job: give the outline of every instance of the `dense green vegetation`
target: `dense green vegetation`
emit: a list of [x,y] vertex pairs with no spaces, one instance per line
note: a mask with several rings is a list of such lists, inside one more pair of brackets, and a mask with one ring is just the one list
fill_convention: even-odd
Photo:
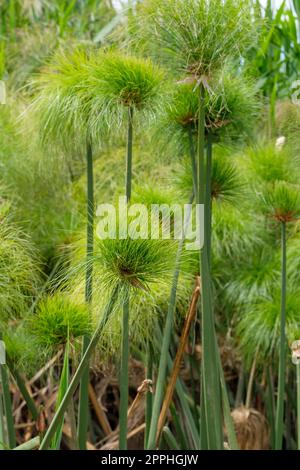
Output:
[[[0,365],[0,449],[11,449],[26,443],[26,449],[130,449],[300,449],[300,372],[295,341],[300,340],[300,224],[300,114],[297,79],[300,62],[300,1],[284,2],[276,10],[270,0],[264,6],[257,0],[142,0],[117,9],[110,0],[32,1],[4,0],[0,3],[0,78],[6,89],[6,104],[0,105],[0,334],[6,349],[6,362]],[[204,205],[204,247],[190,252],[185,239],[132,240],[129,236],[100,240],[97,231],[99,203],[118,204],[121,195],[130,209],[135,202],[149,208],[154,204],[193,204],[190,217],[195,217],[196,203]],[[147,232],[149,220],[146,214],[139,229]],[[171,222],[172,236],[177,232]]]

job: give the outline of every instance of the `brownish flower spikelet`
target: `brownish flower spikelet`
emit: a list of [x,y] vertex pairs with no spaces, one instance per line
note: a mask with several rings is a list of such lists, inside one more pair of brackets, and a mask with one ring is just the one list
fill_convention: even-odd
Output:
[[234,409],[231,413],[233,420],[239,448],[242,450],[269,450],[269,428],[265,416],[263,415],[255,409],[251,408],[247,408],[244,406]]

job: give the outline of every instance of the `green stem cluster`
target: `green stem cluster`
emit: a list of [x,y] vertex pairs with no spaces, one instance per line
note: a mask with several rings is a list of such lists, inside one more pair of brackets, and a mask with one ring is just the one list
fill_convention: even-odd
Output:
[[[202,332],[202,388],[201,401],[202,399],[200,425],[201,433],[205,433],[205,437],[200,440],[206,443],[209,450],[223,448],[222,418],[220,389],[220,372],[218,366],[218,350],[216,346],[215,330],[212,301],[210,269],[208,246],[208,239],[210,239],[210,233],[206,227],[204,231],[205,235],[204,245],[200,252],[200,268],[202,288],[202,314],[201,318]],[[205,206],[205,215],[204,219],[207,223],[210,214],[211,194],[206,192],[206,188],[205,147],[205,88],[201,81],[199,84],[199,108],[198,131],[198,180],[197,203]]]
[[117,299],[118,292],[117,287],[112,293],[96,329],[84,353],[80,363],[57,410],[49,427],[40,445],[40,450],[44,450],[48,449],[55,434],[60,424],[77,388],[88,365],[91,357],[94,352],[100,337],[104,328],[105,327],[113,309]]
[[[156,388],[152,406],[152,415],[149,432],[149,435],[147,443],[147,449],[156,449],[156,439],[157,427],[162,403],[164,390],[165,389],[169,350],[172,336],[174,316],[176,305],[176,300],[178,283],[180,271],[180,265],[183,247],[184,247],[184,236],[182,236],[178,246],[175,264],[175,268],[173,277],[166,321],[163,334],[158,371],[156,382]],[[194,198],[194,194],[189,201],[191,205]],[[188,214],[186,224],[189,220],[190,214]]]

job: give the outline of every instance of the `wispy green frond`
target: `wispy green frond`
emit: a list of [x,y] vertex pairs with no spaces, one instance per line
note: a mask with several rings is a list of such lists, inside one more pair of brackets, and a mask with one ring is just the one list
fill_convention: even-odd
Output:
[[292,185],[283,181],[278,181],[273,184],[268,184],[261,194],[261,202],[263,211],[267,214],[268,217],[279,222],[291,222],[300,218],[300,190],[298,186]]
[[[214,149],[214,153],[212,163],[211,188],[211,193],[212,199],[218,202],[224,202],[232,204],[238,203],[243,195],[245,188],[245,184],[233,159],[228,155],[228,151],[216,146]],[[192,172],[189,159],[185,158],[179,168],[175,182],[187,199],[191,193],[193,187]]]
[[40,121],[40,131],[42,139],[54,146],[58,143],[62,143],[65,147],[74,149],[85,145],[87,139],[91,134],[99,136],[103,125],[102,121],[93,120],[93,125],[98,127],[91,129],[90,124],[93,100],[93,91],[89,81],[91,67],[99,67],[99,63],[90,59],[90,55],[84,49],[75,49],[73,52],[61,50],[56,53],[49,63],[43,69],[36,79],[33,85],[36,91],[36,97],[31,106],[31,110],[37,114]]
[[[249,306],[243,315],[238,326],[238,334],[240,338],[240,345],[246,356],[249,360],[253,359],[257,349],[261,359],[265,362],[272,359],[279,349],[280,323],[280,300],[281,296],[280,291],[277,287],[268,297],[262,297],[254,304]],[[299,290],[289,290],[287,296],[286,317],[286,334],[288,343],[291,344],[294,340],[299,338],[300,332],[300,315]]]
[[[215,140],[225,140],[242,141],[254,132],[255,120],[258,116],[259,108],[259,101],[256,87],[244,76],[233,73],[226,67],[211,80],[205,99],[205,123],[206,135],[211,132]],[[173,93],[169,93],[158,124],[159,128],[157,132],[165,142],[173,140],[182,148],[189,149],[190,139],[196,144],[199,109],[199,102],[196,83],[178,83],[174,86],[170,83],[169,87],[174,89]]]
[[0,221],[0,305],[1,315],[0,322],[6,322],[8,318],[20,318],[25,316],[32,301],[37,292],[37,290],[40,280],[39,264],[37,255],[29,239],[20,230],[10,223],[5,218]]
[[144,47],[146,53],[158,58],[169,66],[170,70],[184,74],[209,77],[224,64],[228,57],[238,57],[255,41],[257,34],[255,22],[250,20],[251,10],[251,2],[238,0],[175,0],[148,0],[138,5],[136,17],[130,18],[132,31],[139,39],[138,43],[139,47]]
[[276,181],[280,181],[297,182],[298,171],[295,157],[290,153],[289,149],[285,148],[280,149],[275,147],[274,143],[269,143],[265,145],[261,144],[248,149],[245,156],[245,160],[246,170],[251,178],[260,185],[263,182],[273,183]]
[[47,297],[40,302],[37,308],[37,313],[29,319],[31,330],[36,340],[41,346],[50,347],[58,346],[66,343],[69,336],[70,339],[79,337],[90,332],[91,328],[89,313],[86,305],[73,300],[65,294],[61,293],[57,293],[52,296]]
[[91,65],[89,81],[94,91],[95,101],[93,104],[94,116],[97,117],[98,95],[99,101],[99,110],[103,109],[101,117],[109,123],[112,123],[115,119],[117,123],[122,122],[122,117],[126,116],[126,108],[132,108],[138,111],[142,111],[150,113],[154,112],[160,103],[161,93],[161,89],[164,77],[163,73],[153,62],[148,59],[144,59],[113,51],[101,54],[98,58],[95,54],[94,59],[102,63],[100,67]]

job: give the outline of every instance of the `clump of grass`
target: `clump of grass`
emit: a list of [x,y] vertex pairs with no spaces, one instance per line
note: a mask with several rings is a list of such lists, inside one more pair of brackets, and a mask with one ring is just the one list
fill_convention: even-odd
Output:
[[73,300],[65,294],[61,293],[57,293],[44,299],[38,305],[36,314],[30,318],[30,322],[32,333],[35,337],[37,342],[42,346],[46,348],[54,348],[66,344],[69,337],[71,340],[85,335],[91,333],[91,322],[87,306]]
[[151,186],[147,184],[143,186],[136,186],[133,195],[132,202],[145,205],[151,209],[151,206],[155,204],[156,205],[166,204],[170,206],[175,203],[177,199],[175,191],[171,187],[166,188],[165,187],[163,191],[155,185]]
[[5,218],[1,220],[0,227],[0,298],[1,322],[5,322],[9,319],[17,318],[21,318],[25,316],[34,297],[36,295],[40,280],[39,264],[37,254],[28,237],[24,234],[14,225]]

